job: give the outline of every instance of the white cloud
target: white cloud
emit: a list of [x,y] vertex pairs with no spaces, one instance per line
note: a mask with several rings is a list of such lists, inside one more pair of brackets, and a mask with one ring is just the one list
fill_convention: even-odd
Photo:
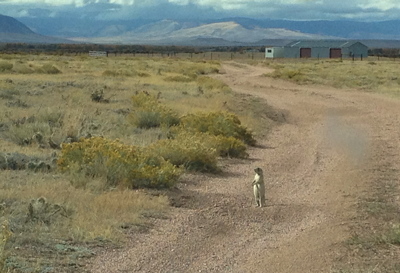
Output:
[[62,5],[72,5],[70,4],[77,5],[82,5],[84,1],[66,0],[53,0],[55,1],[49,0],[2,0],[4,1],[0,1],[0,4],[13,4],[20,5],[29,4],[44,5],[42,4],[49,5],[57,6]]
[[[339,19],[376,20],[400,19],[400,0],[284,0],[163,0],[0,0],[0,13],[12,16],[30,16],[29,9],[35,8],[48,10],[48,14],[60,14],[64,11],[71,12],[83,12],[82,16],[95,16],[103,18],[134,18],[149,12],[153,18],[158,16],[163,17],[173,17],[177,13],[188,18],[194,16],[206,18],[218,15],[222,17],[238,16],[264,18],[302,20],[310,19],[314,20],[321,19],[326,19],[330,20]],[[184,7],[188,10],[185,16]]]
[[311,4],[328,5],[331,3],[335,5],[343,5],[348,7],[357,6],[364,8],[376,8],[382,10],[387,10],[393,8],[400,8],[400,2],[397,0],[361,0],[343,1],[321,0],[241,0],[221,0],[217,1],[213,0],[164,0],[160,1],[156,0],[0,0],[0,4],[34,4],[38,5],[43,4],[54,6],[70,5],[79,6],[77,7],[84,6],[89,4],[106,3],[122,5],[143,5],[147,6],[152,5],[156,6],[157,4],[168,2],[173,4],[184,5],[192,4],[197,5],[211,7],[218,9],[240,9],[244,7],[250,9],[254,6],[258,6],[261,4],[266,6],[271,5],[275,6],[302,5]]
[[383,11],[387,11],[391,9],[400,9],[400,3],[399,1],[385,0],[382,0],[378,1],[364,1],[368,3],[360,3],[359,6],[364,9],[377,9]]
[[43,4],[53,6],[71,5],[76,6],[78,7],[83,6],[90,4],[103,3],[114,3],[122,5],[131,5],[138,1],[132,0],[2,0],[4,1],[0,1],[0,4],[15,4],[19,5],[30,4],[34,4],[39,5]]

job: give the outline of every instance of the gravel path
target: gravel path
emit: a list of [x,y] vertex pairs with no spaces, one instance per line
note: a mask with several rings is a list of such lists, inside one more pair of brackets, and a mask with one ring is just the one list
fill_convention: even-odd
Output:
[[[216,76],[231,86],[235,92],[252,95],[267,100],[268,104],[286,113],[287,122],[275,128],[266,139],[259,140],[260,147],[250,149],[250,160],[234,160],[224,168],[224,175],[188,175],[177,193],[180,197],[180,207],[173,208],[168,218],[155,220],[155,226],[149,233],[133,236],[126,248],[105,252],[97,256],[90,265],[90,272],[244,272],[298,273],[311,272],[330,272],[336,262],[344,255],[342,243],[350,236],[349,229],[356,214],[357,199],[370,191],[376,167],[385,168],[380,162],[390,154],[390,168],[399,168],[400,156],[392,151],[399,151],[400,121],[400,102],[386,97],[352,90],[341,90],[320,86],[302,86],[262,76],[269,68],[224,63],[224,72]],[[261,208],[254,207],[250,185],[255,167],[263,167],[266,181],[267,207]]]

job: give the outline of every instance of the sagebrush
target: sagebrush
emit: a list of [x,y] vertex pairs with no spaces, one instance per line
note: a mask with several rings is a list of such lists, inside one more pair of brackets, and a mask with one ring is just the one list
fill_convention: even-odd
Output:
[[132,123],[139,128],[150,128],[163,126],[170,127],[179,124],[180,120],[177,113],[160,103],[156,97],[145,92],[141,92],[132,97],[133,109],[131,116]]
[[75,171],[82,172],[89,176],[96,177],[102,176],[106,177],[110,186],[115,186],[122,185],[131,188],[138,188],[142,187],[155,188],[161,188],[170,187],[176,184],[181,173],[181,170],[160,156],[149,153],[144,149],[130,145],[126,145],[116,140],[110,140],[99,137],[94,137],[86,139],[82,139],[78,142],[62,145],[62,152],[57,164],[62,171],[70,170]]

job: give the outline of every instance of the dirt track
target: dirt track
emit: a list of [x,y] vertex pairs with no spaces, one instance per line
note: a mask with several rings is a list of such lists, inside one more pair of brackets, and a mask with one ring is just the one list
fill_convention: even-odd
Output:
[[[178,193],[181,207],[174,208],[168,219],[156,219],[154,228],[148,233],[133,236],[127,248],[103,254],[92,260],[91,272],[264,272],[279,273],[330,272],[345,253],[342,242],[351,236],[349,229],[357,213],[356,205],[359,198],[369,193],[376,178],[375,172],[378,168],[382,173],[387,168],[399,168],[400,102],[382,96],[351,90],[336,90],[328,87],[302,86],[261,76],[268,69],[254,66],[238,66],[231,63],[224,63],[224,72],[217,76],[230,85],[235,92],[249,94],[267,100],[268,104],[286,113],[286,123],[276,127],[266,139],[259,139],[260,147],[250,149],[250,160],[237,160],[225,167],[223,176],[187,176],[187,182]],[[254,206],[250,184],[253,176],[253,169],[258,166],[264,169],[267,193],[267,207],[259,209]]]

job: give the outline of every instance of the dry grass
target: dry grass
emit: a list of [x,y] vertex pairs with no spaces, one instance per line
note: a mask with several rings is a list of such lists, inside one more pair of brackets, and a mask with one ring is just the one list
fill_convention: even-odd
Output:
[[367,91],[388,94],[395,97],[400,97],[400,76],[399,78],[400,71],[399,60],[380,58],[379,60],[373,57],[370,57],[362,61],[358,60],[354,61],[350,60],[283,60],[265,61],[264,64],[276,70],[271,74],[265,74],[268,76],[290,80],[302,84],[310,84],[327,85],[339,88],[354,88]]
[[[4,208],[2,212],[2,222],[6,217],[10,227],[11,234],[5,247],[6,258],[5,265],[12,272],[29,272],[36,267],[40,272],[47,267],[56,268],[68,267],[72,264],[79,266],[83,265],[80,258],[92,256],[92,247],[106,243],[120,243],[124,238],[125,230],[135,228],[139,231],[147,228],[149,224],[144,215],[162,215],[166,213],[169,205],[166,196],[152,197],[143,192],[118,190],[102,192],[98,190],[102,181],[91,181],[92,190],[73,187],[70,182],[77,178],[53,174],[33,173],[25,171],[3,171],[1,174],[0,199]],[[56,204],[62,208],[63,215],[51,214],[47,221],[33,220],[28,219],[28,206],[30,201],[44,196],[50,205]],[[70,252],[69,248],[77,248],[76,252]],[[60,244],[69,249],[59,249]]]
[[[212,111],[229,110],[224,105],[234,105],[236,99],[227,86],[208,76],[219,71],[220,63],[211,60],[130,57],[90,58],[86,56],[0,55],[0,153],[19,153],[49,161],[55,153],[61,152],[48,144],[50,140],[58,144],[66,139],[75,139],[85,135],[102,136],[108,139],[119,139],[122,143],[130,145],[147,146],[161,138],[166,138],[166,128],[136,129],[128,119],[132,109],[132,96],[137,93],[146,92],[158,97],[161,102],[181,115],[198,111]],[[83,262],[79,258],[92,256],[91,247],[124,242],[126,231],[144,231],[150,224],[149,217],[165,217],[168,213],[169,201],[165,195],[152,196],[144,191],[126,190],[122,188],[110,189],[105,178],[91,178],[78,173],[61,173],[56,170],[49,172],[34,172],[26,170],[0,170],[0,194],[2,234],[5,239],[1,255],[6,267],[14,272],[28,272],[65,267],[72,271]],[[47,213],[46,217],[33,220],[29,218],[29,203],[44,196],[49,207],[62,208],[55,213]],[[103,94],[104,100],[100,102],[92,101],[92,93]],[[32,138],[38,131],[42,135],[40,139]]]

